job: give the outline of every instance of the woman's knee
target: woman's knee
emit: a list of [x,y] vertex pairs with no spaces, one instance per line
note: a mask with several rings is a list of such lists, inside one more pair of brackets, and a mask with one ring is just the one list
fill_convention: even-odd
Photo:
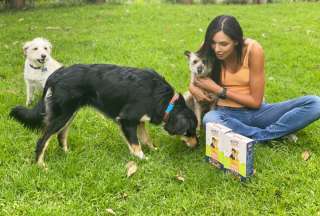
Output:
[[310,103],[315,104],[313,105],[319,108],[320,108],[320,97],[318,96],[312,95],[308,95],[310,96],[305,96]]
[[320,110],[320,98],[319,96],[311,95],[307,95],[309,96],[304,96],[305,99],[308,104],[312,105],[313,108],[318,109]]
[[204,126],[208,123],[221,123],[222,121],[221,116],[218,112],[214,111],[210,111],[206,113],[203,118],[202,122]]
[[308,104],[311,109],[311,113],[309,113],[317,116],[320,116],[320,98],[319,96],[311,95],[307,95],[309,96],[304,96],[305,100],[306,100],[306,104]]

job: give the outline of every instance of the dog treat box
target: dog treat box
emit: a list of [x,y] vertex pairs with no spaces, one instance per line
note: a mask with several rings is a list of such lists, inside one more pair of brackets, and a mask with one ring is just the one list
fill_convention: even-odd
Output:
[[232,132],[232,130],[222,125],[214,123],[208,123],[206,126],[206,159],[212,164],[219,168],[232,173],[244,180],[246,178],[253,175],[253,146],[255,141],[239,134]]

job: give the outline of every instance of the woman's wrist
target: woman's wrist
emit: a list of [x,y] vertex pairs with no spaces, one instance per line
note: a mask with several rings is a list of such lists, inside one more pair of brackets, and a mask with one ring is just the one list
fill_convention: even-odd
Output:
[[226,99],[227,97],[227,88],[223,87],[221,87],[221,88],[218,92],[217,94],[220,99]]

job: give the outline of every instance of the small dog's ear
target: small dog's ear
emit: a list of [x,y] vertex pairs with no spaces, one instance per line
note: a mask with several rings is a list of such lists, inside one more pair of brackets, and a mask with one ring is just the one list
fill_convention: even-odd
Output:
[[29,41],[27,42],[23,45],[23,51],[25,57],[27,54],[27,50],[29,47],[31,42]]
[[48,39],[42,38],[42,39],[49,47],[51,50],[53,47],[53,45],[51,43]]
[[191,53],[190,51],[185,51],[184,54],[185,55],[189,58]]
[[48,43],[49,49],[49,53],[51,53],[53,46],[49,41],[47,41]]

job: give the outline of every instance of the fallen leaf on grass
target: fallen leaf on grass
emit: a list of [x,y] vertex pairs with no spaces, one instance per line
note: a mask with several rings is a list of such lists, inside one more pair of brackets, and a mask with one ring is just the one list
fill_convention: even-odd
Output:
[[180,176],[176,176],[176,179],[183,182],[185,181],[184,177]]
[[305,151],[302,153],[302,157],[304,161],[306,161],[310,158],[311,154],[309,151]]
[[117,215],[116,214],[113,210],[114,209],[109,208],[105,210],[108,211],[106,212],[113,215]]
[[128,198],[128,194],[124,192],[124,193],[121,194],[121,196],[123,199],[127,199]]
[[59,27],[55,27],[49,26],[44,29],[49,30],[61,30],[61,27],[57,26]]
[[137,170],[137,166],[135,162],[134,161],[130,161],[126,164],[127,172],[127,177],[129,177],[133,175]]
[[184,182],[185,180],[185,178],[183,177],[181,172],[178,172],[176,176],[175,176],[178,181]]

